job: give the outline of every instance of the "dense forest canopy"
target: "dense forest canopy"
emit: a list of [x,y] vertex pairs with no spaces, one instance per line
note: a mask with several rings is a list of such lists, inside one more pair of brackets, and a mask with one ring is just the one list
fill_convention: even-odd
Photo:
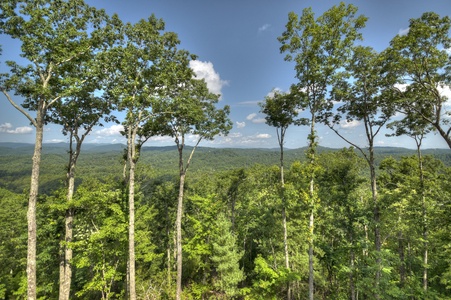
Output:
[[[451,181],[451,150],[423,150],[422,141],[429,132],[436,132],[451,148],[449,100],[440,91],[450,84],[451,19],[428,11],[419,18],[410,20],[409,32],[395,36],[386,50],[379,52],[363,45],[366,17],[359,14],[356,6],[340,3],[317,17],[310,8],[289,13],[285,31],[279,36],[280,48],[297,72],[289,92],[275,91],[259,104],[268,125],[276,128],[279,144],[272,149],[224,149],[200,147],[202,142],[230,132],[229,106],[220,107],[219,95],[211,93],[204,80],[196,78],[190,64],[197,56],[181,48],[177,33],[166,31],[164,21],[153,15],[131,24],[79,0],[5,1],[0,4],[0,32],[21,42],[21,55],[28,65],[7,61],[10,72],[0,75],[0,87],[5,105],[13,105],[36,129],[35,145],[0,143],[0,299],[395,299],[449,299],[451,292]],[[82,144],[94,127],[109,122],[121,123],[128,144],[98,145]],[[416,150],[376,147],[374,141],[383,128],[393,129],[393,136],[407,135],[415,142]],[[309,126],[308,147],[300,149],[284,149],[286,131],[294,126]],[[324,124],[349,144],[349,148],[331,149],[320,147],[316,125]],[[340,123],[357,121],[364,123],[367,147],[363,148],[340,131]],[[61,124],[70,143],[44,145],[42,135],[49,123]],[[172,138],[174,147],[145,147],[145,142],[154,135]],[[125,120],[117,120],[115,112],[125,112]],[[187,136],[196,138],[194,146],[187,145]],[[307,112],[309,118],[300,117],[300,111]]]

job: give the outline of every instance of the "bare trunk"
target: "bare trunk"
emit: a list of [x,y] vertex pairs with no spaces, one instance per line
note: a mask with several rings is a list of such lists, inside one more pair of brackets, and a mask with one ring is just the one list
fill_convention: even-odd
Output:
[[177,259],[177,276],[176,283],[177,287],[176,294],[176,299],[181,300],[182,290],[182,228],[181,228],[183,209],[183,203],[184,189],[185,175],[184,171],[181,171],[180,176],[179,190],[177,210],[176,225],[176,237]]
[[30,188],[27,217],[28,229],[27,254],[27,296],[28,300],[36,300],[36,238],[37,233],[36,214],[36,208],[39,185],[39,179],[41,156],[42,150],[43,130],[44,124],[42,111],[38,111],[36,122],[36,138],[34,152],[32,160],[32,170]]
[[375,166],[374,159],[374,149],[371,142],[370,144],[369,151],[369,158],[370,176],[371,186],[373,205],[373,215],[374,227],[375,241],[376,259],[376,263],[375,286],[375,299],[381,299],[379,294],[380,290],[381,266],[381,247],[380,224],[380,211],[378,199],[377,187]]
[[[73,238],[73,221],[74,217],[72,208],[66,209],[65,224],[65,237],[64,242],[62,247],[63,251],[61,260],[60,265],[60,275],[59,298],[61,300],[68,300],[70,296],[70,291],[72,271],[71,261],[73,257],[73,251],[69,243],[71,243]],[[74,185],[75,179],[73,175],[74,167],[71,166],[70,169],[68,181],[68,188],[67,199],[68,203],[72,201],[73,197],[74,189]]]
[[314,299],[314,208],[315,204],[314,183],[314,170],[315,156],[316,146],[315,117],[312,113],[311,126],[309,151],[310,151],[309,155],[310,163],[312,168],[311,173],[309,193],[310,199],[310,205],[309,230],[309,248],[308,252],[309,266],[309,299],[312,300]]
[[[280,155],[280,171],[281,181],[282,195],[281,193],[282,199],[282,210],[283,232],[284,249],[285,261],[285,266],[287,270],[290,270],[289,260],[288,243],[288,231],[287,227],[286,206],[286,202],[284,190],[285,186],[284,185],[284,146],[283,148],[284,141],[284,137],[285,133],[284,128],[281,128],[280,139],[279,137]],[[287,300],[291,300],[291,286],[289,281],[287,284]]]
[[[415,139],[417,146],[417,151],[419,170],[419,174],[421,193],[422,211],[423,233],[423,265],[423,289],[425,293],[427,293],[428,287],[428,236],[427,215],[426,198],[425,194],[424,177],[423,161],[421,147],[422,136],[419,140]],[[451,149],[451,144],[448,139],[449,144]]]
[[129,127],[128,138],[128,149],[129,171],[129,300],[136,300],[136,296],[135,263],[135,241],[134,237],[135,233],[135,205],[134,201],[135,179],[135,168],[137,159],[139,154],[136,151],[135,138],[136,134],[136,130],[132,131]]

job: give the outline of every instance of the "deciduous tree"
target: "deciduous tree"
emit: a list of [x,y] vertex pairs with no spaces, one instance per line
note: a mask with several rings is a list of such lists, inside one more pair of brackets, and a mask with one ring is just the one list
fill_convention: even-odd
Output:
[[[48,120],[48,110],[61,99],[71,95],[83,88],[83,82],[78,78],[78,74],[65,74],[65,77],[61,76],[66,68],[70,68],[92,52],[103,42],[100,34],[106,18],[105,13],[87,5],[81,0],[67,2],[63,1],[7,1],[0,4],[2,24],[0,29],[3,33],[21,41],[21,56],[30,63],[24,67],[17,62],[9,61],[10,73],[2,77],[0,89],[10,103],[27,118],[36,129],[36,136],[31,178],[29,200],[27,217],[28,221],[28,234],[27,273],[28,299],[36,299],[36,206],[39,184],[39,174],[44,127]],[[14,101],[10,91],[24,99],[21,105]]]

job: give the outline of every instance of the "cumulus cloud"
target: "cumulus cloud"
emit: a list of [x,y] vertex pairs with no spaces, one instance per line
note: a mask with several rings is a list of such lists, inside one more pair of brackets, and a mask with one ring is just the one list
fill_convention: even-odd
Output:
[[0,124],[0,132],[2,132],[12,134],[29,134],[33,132],[33,128],[28,126],[16,127],[15,129],[11,123],[3,123],[5,124]]
[[110,136],[121,135],[121,133],[120,132],[124,130],[124,127],[122,125],[116,124],[118,125],[113,125],[110,127],[103,128],[99,130],[98,130],[94,133],[99,136]]
[[266,96],[271,98],[274,97],[275,93],[278,92],[276,93],[281,93],[283,92],[282,89],[278,88],[275,88],[271,90]]
[[440,84],[437,88],[438,92],[439,90],[440,95],[445,97],[449,100],[451,100],[451,91],[450,86],[446,85],[440,86]]
[[214,66],[211,62],[207,62],[195,60],[190,61],[189,65],[196,75],[198,79],[204,79],[210,92],[216,94],[220,94],[223,87],[228,85],[229,82],[221,79],[219,74],[214,70]]
[[237,128],[244,128],[246,125],[246,123],[244,122],[236,122],[237,126]]
[[271,24],[266,24],[262,25],[262,26],[258,28],[258,32],[261,33],[267,30],[271,27]]
[[361,124],[360,121],[356,120],[349,121],[345,120],[344,120],[340,122],[340,127],[345,129],[349,129],[354,128],[360,125]]
[[258,139],[266,139],[271,138],[271,135],[269,134],[257,134],[255,137]]

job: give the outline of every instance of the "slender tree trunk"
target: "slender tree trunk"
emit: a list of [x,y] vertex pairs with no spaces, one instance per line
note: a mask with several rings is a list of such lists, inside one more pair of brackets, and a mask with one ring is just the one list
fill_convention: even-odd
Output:
[[398,253],[400,262],[399,271],[400,287],[402,287],[405,285],[406,277],[405,258],[404,243],[403,239],[404,239],[402,231],[400,230],[398,233]]
[[380,289],[381,267],[381,246],[380,223],[380,209],[378,199],[377,186],[375,166],[374,157],[374,150],[372,142],[370,142],[369,151],[369,158],[370,176],[371,186],[373,205],[373,213],[374,229],[375,239],[376,261],[375,288],[375,298],[380,300]]
[[316,144],[315,119],[314,113],[312,113],[311,124],[311,130],[309,138],[310,140],[309,151],[309,158],[312,169],[311,168],[310,188],[309,186],[310,205],[309,230],[309,248],[308,252],[309,266],[309,299],[312,300],[314,299],[314,208],[315,204],[314,181],[315,176],[314,171],[315,158]]
[[[425,189],[425,185],[423,163],[423,159],[421,151],[422,137],[419,139],[415,139],[417,146],[417,153],[419,169],[419,174],[421,193],[422,211],[423,233],[423,266],[423,289],[425,293],[427,293],[428,287],[428,237],[427,214],[426,200]],[[450,147],[451,149],[451,142]]]
[[176,300],[181,300],[182,290],[182,233],[181,222],[182,224],[183,205],[184,187],[185,177],[186,173],[182,170],[180,173],[180,177],[179,190],[177,210],[176,225],[176,237],[177,259],[177,276],[176,283],[177,287],[176,294]]
[[36,125],[36,137],[33,157],[32,160],[32,170],[30,188],[27,217],[28,229],[27,254],[27,296],[28,300],[36,300],[36,251],[37,233],[36,212],[37,196],[38,198],[39,180],[40,167],[42,148],[44,121],[43,119],[44,115],[43,108],[37,112]]
[[[74,212],[72,208],[68,208],[66,211],[65,222],[65,235],[64,242],[62,247],[63,251],[60,264],[60,275],[59,298],[61,300],[68,300],[70,296],[70,291],[72,271],[71,261],[73,257],[73,251],[69,243],[71,243],[73,238],[73,226]],[[73,163],[73,154],[71,153],[69,158],[70,163],[67,182],[68,182],[67,203],[71,203],[73,198],[75,179],[74,175],[75,167]]]
[[134,200],[135,182],[135,168],[138,155],[139,155],[136,150],[135,140],[136,134],[136,129],[129,128],[128,137],[128,149],[129,171],[129,300],[136,300],[136,291],[135,268],[135,204]]
[[[282,196],[282,211],[284,242],[284,244],[285,266],[287,270],[290,270],[289,260],[288,241],[287,216],[286,218],[286,205],[284,179],[284,146],[283,148],[284,140],[284,135],[285,133],[283,128],[281,128],[280,139],[279,137],[280,153],[280,169]],[[291,300],[291,287],[290,282],[287,282],[287,300]]]

